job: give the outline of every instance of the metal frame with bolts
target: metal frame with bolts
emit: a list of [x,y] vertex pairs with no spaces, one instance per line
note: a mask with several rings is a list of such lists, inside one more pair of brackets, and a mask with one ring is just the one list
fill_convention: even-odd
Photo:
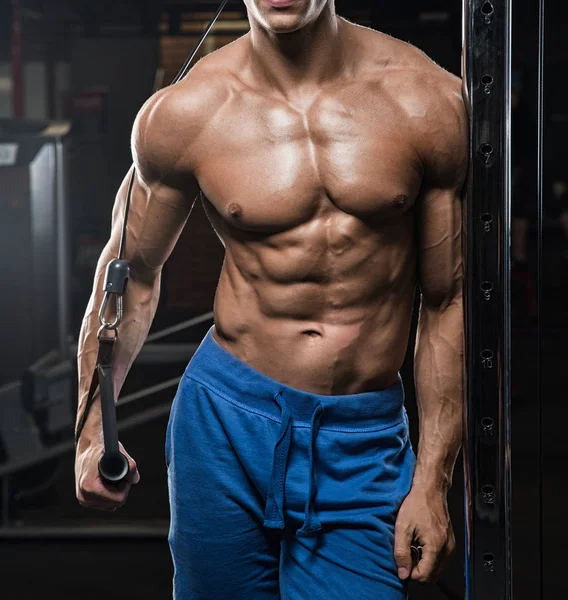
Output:
[[463,0],[463,79],[464,95],[470,118],[470,166],[464,214],[465,229],[464,252],[466,272],[465,319],[466,329],[466,406],[464,426],[466,551],[465,556],[466,600],[511,600],[511,493],[510,450],[510,177],[511,0]]

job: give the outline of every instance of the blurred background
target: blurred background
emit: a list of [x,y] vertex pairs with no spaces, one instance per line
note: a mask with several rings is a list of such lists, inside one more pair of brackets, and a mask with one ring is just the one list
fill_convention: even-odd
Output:
[[[0,596],[29,600],[47,592],[50,597],[89,600],[103,596],[126,599],[171,598],[172,567],[167,543],[168,511],[164,442],[167,419],[177,380],[211,322],[212,301],[224,251],[199,206],[193,213],[164,271],[160,303],[149,341],[129,372],[118,411],[122,442],[138,462],[142,478],[123,509],[112,515],[81,509],[75,498],[72,437],[77,398],[75,359],[80,325],[91,291],[95,265],[108,238],[115,192],[131,164],[130,132],[137,111],[153,91],[170,83],[219,5],[210,1],[112,0],[3,0],[0,4],[0,320],[2,335],[0,370]],[[513,2],[513,198],[512,202],[513,426],[513,549],[515,598],[541,599],[540,568],[544,566],[544,598],[563,597],[563,546],[567,528],[564,513],[567,453],[564,394],[568,376],[565,334],[568,328],[565,300],[568,289],[568,177],[565,148],[568,131],[568,101],[564,74],[568,66],[567,11],[565,3],[547,3],[544,94],[544,203],[540,207],[537,194],[538,135],[537,130],[538,5],[532,2]],[[462,7],[458,0],[336,0],[337,14],[415,44],[446,69],[459,76],[461,68]],[[411,599],[463,598],[463,475],[459,458],[449,502],[459,547],[438,587],[411,587]],[[244,3],[231,0],[199,53],[201,57],[249,31]],[[413,437],[417,439],[411,343],[403,370]]]

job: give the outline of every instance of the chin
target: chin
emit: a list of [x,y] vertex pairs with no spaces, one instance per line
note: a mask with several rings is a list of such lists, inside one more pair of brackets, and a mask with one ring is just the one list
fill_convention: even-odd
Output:
[[265,19],[260,21],[262,26],[267,30],[274,33],[291,33],[304,27],[307,23],[305,17],[298,15],[289,14],[291,15],[269,15]]
[[284,9],[280,9],[272,8],[266,0],[244,0],[250,15],[266,30],[275,33],[291,33],[304,27],[317,18],[325,3],[320,0],[295,0],[293,5]]

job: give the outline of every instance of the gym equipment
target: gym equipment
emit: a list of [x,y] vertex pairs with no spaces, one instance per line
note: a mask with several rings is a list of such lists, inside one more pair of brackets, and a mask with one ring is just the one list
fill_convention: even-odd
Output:
[[0,231],[4,259],[0,265],[0,279],[5,293],[3,297],[3,310],[0,314],[0,325],[6,339],[19,339],[20,343],[10,345],[10,352],[3,352],[0,368],[0,385],[20,378],[28,366],[44,357],[56,347],[62,359],[68,358],[69,304],[69,243],[68,210],[66,194],[66,174],[71,127],[70,123],[35,120],[23,121],[0,119],[0,184],[2,208]]
[[[9,524],[10,518],[11,476],[17,473],[73,450],[75,446],[71,434],[74,422],[73,400],[77,386],[75,360],[57,361],[58,353],[54,351],[46,357],[30,367],[22,380],[13,382],[0,387],[0,442],[4,456],[0,464],[0,477],[2,481],[2,524],[0,536],[17,537],[17,533],[11,534]],[[170,343],[153,343],[168,336],[212,321],[213,313],[209,312],[149,335],[134,364],[188,363],[199,344]],[[168,414],[172,404],[168,402],[139,411],[134,415],[122,420],[116,430],[127,430]],[[180,378],[176,377],[121,397],[117,406],[124,406],[178,385]],[[68,350],[69,356],[77,356],[77,344],[70,344]],[[61,528],[67,534],[70,528]]]
[[[104,450],[99,462],[99,471],[101,478],[109,483],[120,483],[128,473],[128,462],[124,454],[120,452],[117,432],[115,404],[112,373],[113,348],[118,335],[118,327],[122,319],[123,299],[129,276],[129,266],[127,261],[123,259],[126,239],[127,220],[130,206],[135,174],[135,170],[133,166],[129,182],[118,258],[111,261],[107,266],[104,288],[105,294],[99,313],[100,328],[97,335],[99,346],[98,356],[85,407],[78,423],[75,440],[77,444],[91,407],[96,390],[100,387]],[[191,64],[203,42],[223,10],[228,0],[223,0],[216,13],[178,74],[173,81],[172,85],[180,81],[188,72]],[[116,312],[113,321],[106,321],[104,314],[111,299],[114,299]],[[104,331],[114,332],[113,337],[103,336]]]
[[486,600],[508,600],[511,596],[511,553],[510,388],[510,245],[511,169],[510,159],[511,23],[511,0],[464,0],[464,32],[463,77],[465,96],[470,117],[470,167],[465,211],[467,232],[464,248],[467,286],[465,296],[467,381],[464,447],[466,484],[465,489],[466,519],[466,598],[482,598]]

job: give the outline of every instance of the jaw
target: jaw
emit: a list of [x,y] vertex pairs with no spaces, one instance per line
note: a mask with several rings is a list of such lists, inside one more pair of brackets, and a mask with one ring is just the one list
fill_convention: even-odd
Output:
[[316,20],[319,16],[327,3],[316,0],[294,0],[291,6],[284,8],[275,8],[270,6],[268,0],[245,0],[251,24],[253,20],[258,23],[260,27],[270,33],[281,34],[292,33],[305,27]]

